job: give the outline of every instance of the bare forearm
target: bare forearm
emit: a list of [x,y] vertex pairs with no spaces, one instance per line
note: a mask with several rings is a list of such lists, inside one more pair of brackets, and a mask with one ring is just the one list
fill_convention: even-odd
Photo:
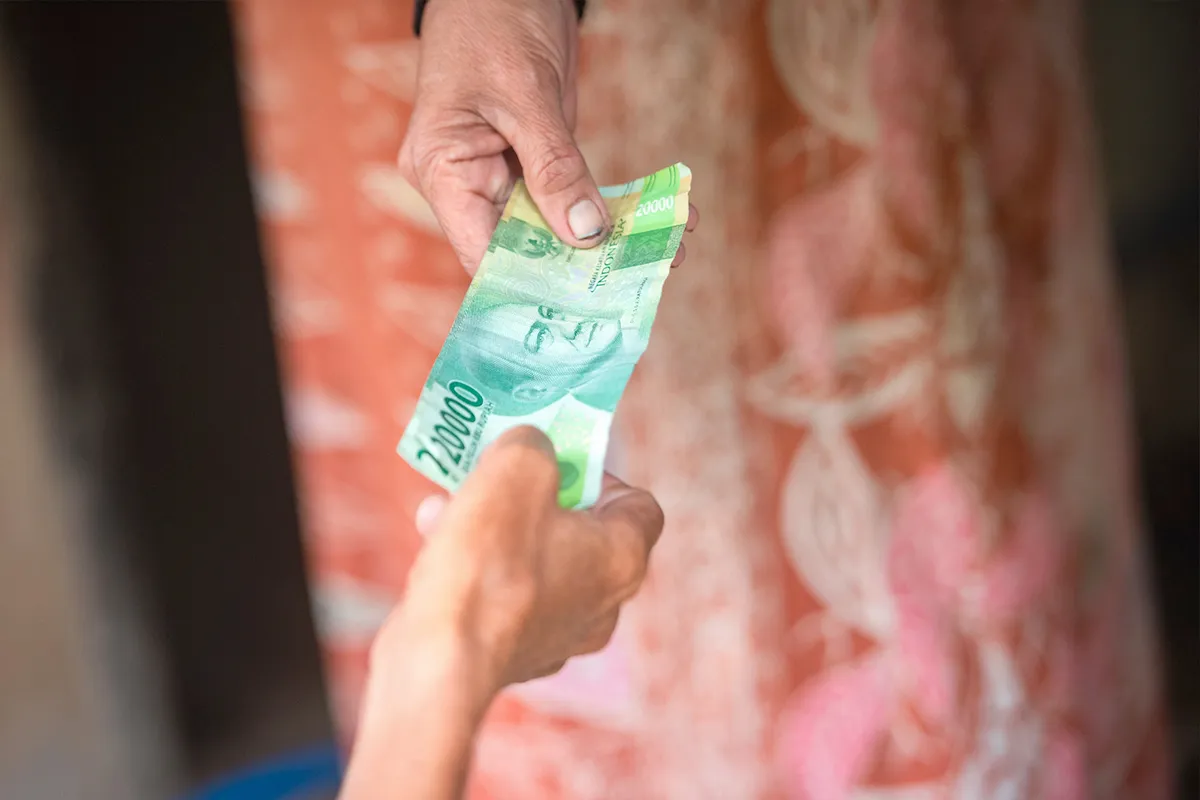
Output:
[[475,733],[491,697],[482,688],[466,650],[458,645],[396,640],[390,644],[404,649],[401,659],[389,659],[389,673],[373,672],[367,691],[365,709],[340,800],[453,800],[461,796],[468,772]]

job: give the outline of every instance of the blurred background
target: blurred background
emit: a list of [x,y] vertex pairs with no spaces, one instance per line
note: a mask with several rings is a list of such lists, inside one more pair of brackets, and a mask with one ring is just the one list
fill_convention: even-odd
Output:
[[[294,753],[319,776],[333,769],[326,745],[336,738],[314,628],[301,541],[301,512],[289,448],[242,105],[233,10],[223,3],[3,3],[0,14],[0,373],[0,798],[168,798],[271,758]],[[1087,3],[1085,17],[1091,85],[1132,378],[1140,475],[1165,656],[1177,764],[1195,798],[1200,712],[1194,669],[1199,662],[1198,378],[1198,167],[1197,4],[1187,2],[1114,1]],[[408,3],[398,3],[401,28],[409,19]]]

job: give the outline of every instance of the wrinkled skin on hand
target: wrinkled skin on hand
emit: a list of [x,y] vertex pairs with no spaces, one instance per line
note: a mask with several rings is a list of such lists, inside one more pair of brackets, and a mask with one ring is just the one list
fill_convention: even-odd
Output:
[[[574,138],[577,104],[578,24],[572,0],[438,0],[427,5],[422,26],[420,62],[415,105],[398,160],[403,175],[425,197],[465,269],[474,275],[516,180],[523,176],[539,209],[557,237],[575,247],[591,248],[601,242],[613,223]],[[690,208],[688,230],[695,227],[694,208]],[[681,263],[685,252],[681,246],[674,265]]]

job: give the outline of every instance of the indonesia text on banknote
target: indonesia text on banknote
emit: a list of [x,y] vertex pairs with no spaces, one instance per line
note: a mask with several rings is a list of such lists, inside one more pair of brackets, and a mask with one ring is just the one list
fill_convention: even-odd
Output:
[[504,430],[526,423],[545,431],[556,449],[560,473],[559,503],[565,507],[588,507],[599,494],[612,417],[637,360],[645,350],[662,291],[686,224],[691,172],[681,163],[625,185],[601,189],[614,224],[611,234],[596,248],[585,250],[566,245],[551,232],[520,181],[515,188],[397,449],[414,468],[448,490],[456,491],[484,448]]

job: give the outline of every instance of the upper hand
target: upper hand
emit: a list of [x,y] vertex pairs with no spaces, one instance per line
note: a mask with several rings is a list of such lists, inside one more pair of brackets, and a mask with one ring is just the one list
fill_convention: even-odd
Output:
[[534,202],[557,236],[574,247],[592,247],[601,240],[612,222],[574,139],[578,34],[575,8],[571,0],[437,0],[428,4],[422,26],[420,63],[415,106],[398,161],[405,176],[427,199],[461,261],[472,274],[478,265],[517,177],[524,176]]
[[[575,247],[590,248],[599,243],[611,227],[612,220],[575,141],[578,32],[575,6],[571,0],[436,0],[428,4],[422,24],[420,61],[415,104],[398,160],[403,175],[426,199],[468,273],[475,273],[517,178],[523,177],[542,216],[561,240]],[[689,209],[688,231],[696,224],[694,208]]]

